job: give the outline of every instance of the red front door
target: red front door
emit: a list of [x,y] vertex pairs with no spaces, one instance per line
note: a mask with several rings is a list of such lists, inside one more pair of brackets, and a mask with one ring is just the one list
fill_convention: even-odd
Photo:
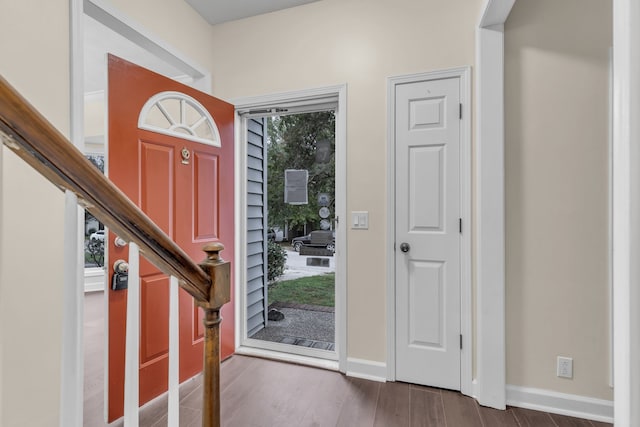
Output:
[[[220,240],[224,245],[223,258],[233,262],[234,245],[233,178],[233,129],[234,111],[232,105],[113,56],[109,56],[109,78],[108,109],[109,137],[107,166],[109,178],[161,228],[197,262],[205,258],[201,248],[207,243]],[[139,359],[140,401],[141,405],[166,391],[168,382],[168,344],[169,278],[145,260],[140,260],[140,350]],[[108,418],[110,422],[123,415],[126,306],[127,290],[109,290]],[[202,312],[185,291],[180,290],[179,306],[180,374],[181,382],[200,372],[202,368],[203,339]],[[222,359],[234,352],[234,319],[233,300],[222,308],[221,343]],[[201,130],[206,118],[187,101],[179,101],[183,95],[204,107],[216,124],[219,136],[210,131],[203,142],[175,136],[176,132],[190,134],[190,126]],[[108,238],[109,260],[106,264],[112,278],[115,259],[128,259],[128,249],[114,246],[115,237],[111,232]],[[169,98],[144,113],[142,108],[155,96],[170,93]],[[148,122],[160,130],[149,130],[138,127],[142,111]],[[206,143],[209,133],[212,140],[218,140],[217,146]]]

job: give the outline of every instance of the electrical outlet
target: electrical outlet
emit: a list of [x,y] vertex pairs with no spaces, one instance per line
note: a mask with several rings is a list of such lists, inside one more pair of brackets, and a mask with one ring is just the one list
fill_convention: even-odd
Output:
[[568,357],[557,356],[557,376],[563,378],[569,378],[569,379],[573,378],[573,359]]

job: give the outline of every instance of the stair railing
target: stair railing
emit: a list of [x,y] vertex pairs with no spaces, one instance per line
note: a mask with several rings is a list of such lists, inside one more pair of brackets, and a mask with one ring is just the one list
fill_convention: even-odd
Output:
[[205,338],[203,376],[203,427],[220,427],[220,356],[219,337],[220,309],[230,298],[230,264],[220,259],[218,252],[224,248],[220,243],[207,244],[203,249],[208,255],[199,266],[137,206],[96,168],[92,165],[76,147],[50,123],[10,85],[0,76],[0,138],[4,144],[22,159],[59,188],[76,194],[81,205],[124,240],[134,242],[139,246],[141,254],[162,271],[179,279],[180,286],[190,294],[204,311]]

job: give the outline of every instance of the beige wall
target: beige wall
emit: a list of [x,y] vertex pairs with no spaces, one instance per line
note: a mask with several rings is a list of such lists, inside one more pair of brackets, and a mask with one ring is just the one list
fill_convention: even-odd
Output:
[[[507,374],[508,383],[606,399],[613,398],[609,387],[608,308],[608,54],[612,41],[612,2],[604,0],[518,0],[505,26],[506,124]],[[574,357],[574,379],[558,379],[555,373],[556,355]]]
[[[34,172],[6,148],[2,148],[0,181],[0,426],[53,426],[59,423],[61,347],[64,197],[62,193]],[[41,0],[26,2],[4,2],[0,15],[0,74],[13,85],[55,125],[68,136],[69,128],[69,0]],[[161,39],[205,67],[210,67],[212,54],[206,47],[208,25],[182,0],[166,0],[161,7],[149,7],[154,2],[113,2],[136,21],[142,23]]]
[[[506,32],[507,78],[507,219],[508,383],[608,399],[612,397],[608,384],[607,224],[607,48],[611,43],[611,2],[594,0],[582,6],[576,1],[521,1],[517,2]],[[386,76],[474,64],[474,28],[481,4],[404,1],[400,2],[326,1],[214,27],[214,94],[226,99],[342,83],[348,83],[347,210],[369,210],[371,224],[368,232],[348,232],[348,357],[386,361],[385,262],[370,262],[391,255],[380,251],[386,232]],[[560,380],[555,377],[556,354],[574,358],[574,380]]]
[[347,83],[347,210],[368,210],[370,215],[369,231],[348,232],[347,266],[348,300],[348,357],[377,361],[386,361],[386,264],[391,254],[385,251],[386,241],[387,126],[386,77],[474,64],[474,25],[478,17],[481,1],[458,0],[443,2],[432,0],[371,1],[359,0],[325,0],[304,6],[214,27],[213,50],[216,56],[213,85],[215,95],[225,99],[310,88],[319,86]]
[[[610,44],[611,1],[595,0],[519,0],[506,26],[507,128],[507,283],[508,383],[609,399],[607,356],[607,163],[607,48]],[[474,30],[482,0],[386,0],[326,0],[298,8],[209,28],[182,0],[165,1],[160,9],[150,0],[138,2],[115,0],[111,3],[165,41],[214,72],[214,94],[226,99],[343,83],[348,83],[348,210],[369,210],[370,230],[348,233],[348,356],[381,362],[386,360],[386,259],[391,255],[384,252],[386,229],[386,77],[474,64]],[[0,223],[0,425],[56,425],[58,420],[62,270],[63,195],[5,150],[2,157]],[[69,131],[68,0],[42,0],[37,3],[7,2],[0,16],[0,72],[64,132]],[[574,356],[575,379],[555,379],[555,355]]]
[[[58,424],[62,306],[61,294],[62,286],[63,220],[64,203],[63,194],[34,172],[12,153],[4,148],[0,176],[1,193],[0,250],[2,261],[0,272],[0,322],[2,326],[0,366],[0,426],[50,426]],[[3,2],[0,21],[0,74],[13,85],[63,132],[67,133],[69,128],[69,105],[68,0],[49,0],[37,2]]]
[[198,64],[208,70],[212,69],[213,54],[208,42],[212,32],[211,26],[184,0],[164,0],[160,3],[156,0],[106,0],[134,22],[140,25],[167,44]]

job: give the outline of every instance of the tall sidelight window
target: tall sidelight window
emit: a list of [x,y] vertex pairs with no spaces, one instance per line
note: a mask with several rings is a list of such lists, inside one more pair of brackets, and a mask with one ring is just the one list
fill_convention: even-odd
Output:
[[[104,265],[105,230],[104,225],[97,220],[90,212],[85,210],[84,217],[84,262],[85,268],[102,268]],[[104,154],[85,154],[85,157],[97,168],[104,174],[105,164]]]

